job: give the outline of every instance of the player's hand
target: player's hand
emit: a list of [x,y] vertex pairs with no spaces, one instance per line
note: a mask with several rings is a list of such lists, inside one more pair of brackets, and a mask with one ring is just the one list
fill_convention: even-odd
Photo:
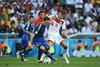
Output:
[[30,43],[27,45],[32,49],[34,49],[34,46]]
[[68,41],[70,41],[70,37],[67,37]]
[[35,35],[33,34],[34,33],[30,33],[32,39]]

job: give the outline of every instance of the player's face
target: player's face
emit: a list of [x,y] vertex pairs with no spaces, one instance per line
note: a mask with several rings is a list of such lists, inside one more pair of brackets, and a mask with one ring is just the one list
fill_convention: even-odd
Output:
[[58,15],[59,19],[64,19],[65,15],[62,15],[60,12]]
[[45,14],[46,13],[41,13],[40,16],[42,18],[44,18]]
[[46,26],[48,26],[50,21],[49,20],[45,20],[47,21],[44,21],[43,25]]
[[29,20],[32,24],[35,20],[32,16]]

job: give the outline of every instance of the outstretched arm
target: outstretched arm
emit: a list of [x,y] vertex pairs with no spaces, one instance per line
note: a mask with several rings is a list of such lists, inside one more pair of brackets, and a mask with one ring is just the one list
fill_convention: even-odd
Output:
[[63,33],[64,35],[68,40],[69,42],[70,40],[70,39],[68,35],[67,36],[67,32],[66,29],[63,29]]
[[33,39],[35,35],[32,33],[30,33],[30,39],[28,47],[29,45],[32,50],[34,47],[32,43]]

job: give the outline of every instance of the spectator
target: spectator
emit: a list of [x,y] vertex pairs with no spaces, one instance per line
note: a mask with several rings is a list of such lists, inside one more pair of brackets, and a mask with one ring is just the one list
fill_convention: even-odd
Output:
[[88,46],[85,46],[85,53],[84,57],[90,57],[91,56],[91,52],[88,48]]
[[81,10],[82,10],[83,6],[83,0],[75,0],[75,6],[76,10],[77,8]]
[[90,0],[87,0],[87,1],[84,6],[86,12],[90,14],[92,9],[93,9],[93,6]]
[[94,11],[97,17],[99,17],[100,15],[100,5],[98,4],[96,4],[96,8],[95,6]]
[[57,12],[56,7],[55,7],[51,9],[51,14],[53,15],[57,15],[58,11]]
[[85,15],[85,22],[87,23],[88,27],[92,27],[90,25],[90,23],[92,20],[92,19],[87,12]]
[[3,26],[2,24],[3,29],[3,33],[5,33],[9,32],[9,28],[10,28],[7,23],[7,19],[5,19],[4,22]]
[[71,1],[67,0],[66,1],[66,3],[67,7],[72,8],[72,12],[74,12],[75,8],[74,6],[75,2],[74,0],[69,0]]
[[82,47],[81,48],[80,50],[84,50],[85,49],[85,45],[80,41],[82,40],[78,40],[78,46]]
[[[80,48],[81,56],[84,57],[85,53],[85,44],[82,43],[81,40],[78,40],[78,46],[80,46]],[[77,47],[76,46],[76,48],[77,48]]]
[[14,16],[12,16],[10,21],[15,21],[15,24],[18,24],[18,16],[15,12]]
[[94,16],[91,18],[93,19],[90,23],[90,27],[92,31],[92,32],[96,33],[96,28],[98,24],[97,20],[96,22],[96,17]]
[[3,27],[1,23],[1,19],[0,22],[0,33],[4,32],[3,31]]
[[72,28],[69,29],[69,33],[70,35],[78,33],[77,32],[77,30],[73,24]]
[[100,43],[97,38],[95,38],[93,44],[95,47],[96,45],[96,50],[99,51],[100,50],[99,47],[100,47]]
[[39,7],[38,6],[38,0],[31,0],[32,3],[35,8]]
[[77,22],[78,21],[79,9],[76,9],[74,14],[73,15],[74,21]]
[[0,46],[1,56],[6,55],[7,55],[7,51],[8,45],[6,43],[2,42],[1,42]]
[[11,23],[11,28],[9,30],[10,33],[16,33],[15,22],[13,20]]
[[99,34],[100,30],[100,25],[99,23],[96,29],[96,30]]
[[22,36],[23,30],[21,25],[18,25],[16,28],[16,33],[18,33],[18,37],[21,38]]
[[82,33],[82,28],[81,24],[77,23],[76,28],[77,26],[77,31],[78,33]]
[[16,24],[16,27],[21,26],[22,30],[24,28],[24,24],[22,22],[21,18],[18,18],[18,24]]
[[45,16],[45,12],[44,11],[40,11],[38,15],[39,16],[36,20],[35,22],[35,26],[36,26],[40,23],[41,23],[44,16]]
[[78,46],[77,47],[73,52],[73,56],[78,57],[82,57],[82,54],[80,50],[81,48],[82,47]]
[[91,33],[91,31],[90,26],[89,28],[86,22],[84,22],[84,27],[82,27],[82,33]]
[[96,57],[96,50],[95,52],[96,47],[94,46],[92,46],[92,50],[91,55],[92,57]]

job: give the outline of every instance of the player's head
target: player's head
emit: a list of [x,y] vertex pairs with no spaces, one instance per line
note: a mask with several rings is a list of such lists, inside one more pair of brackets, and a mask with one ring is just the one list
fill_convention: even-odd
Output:
[[78,43],[81,43],[81,40],[78,40]]
[[1,44],[4,43],[2,40]]
[[88,46],[86,44],[85,49],[88,50]]
[[49,23],[50,22],[50,18],[46,16],[46,17],[43,18],[43,22],[42,22],[44,26],[47,26]]
[[30,23],[33,23],[35,19],[34,16],[30,15],[28,18]]
[[64,19],[66,15],[66,11],[64,10],[60,10],[58,13],[58,18],[60,19]]
[[45,12],[44,11],[40,11],[38,15],[42,18],[44,18],[45,14]]

